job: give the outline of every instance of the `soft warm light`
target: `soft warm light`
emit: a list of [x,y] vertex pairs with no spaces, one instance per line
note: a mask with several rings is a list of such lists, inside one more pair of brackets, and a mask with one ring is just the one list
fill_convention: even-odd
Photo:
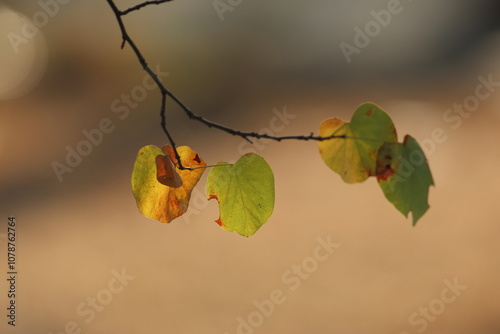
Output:
[[7,7],[0,5],[0,36],[4,36],[0,40],[0,100],[5,100],[15,98],[24,95],[36,86],[42,77],[45,71],[47,60],[47,50],[45,40],[40,29],[28,18]]

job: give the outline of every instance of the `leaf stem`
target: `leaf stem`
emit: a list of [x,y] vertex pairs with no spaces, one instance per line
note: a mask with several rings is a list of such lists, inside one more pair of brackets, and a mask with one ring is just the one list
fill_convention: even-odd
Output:
[[210,165],[194,167],[185,167],[185,166],[181,169],[190,170],[194,170],[203,168],[216,167],[228,166],[232,166],[235,164],[225,163],[227,164],[222,164]]

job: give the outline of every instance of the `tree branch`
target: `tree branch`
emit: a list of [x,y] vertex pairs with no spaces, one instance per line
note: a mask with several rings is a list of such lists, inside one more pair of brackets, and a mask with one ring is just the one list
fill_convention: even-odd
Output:
[[283,140],[300,140],[309,141],[307,140],[322,141],[337,138],[352,138],[345,135],[333,135],[325,137],[316,136],[312,133],[308,135],[273,136],[266,133],[248,132],[237,130],[211,121],[197,114],[191,110],[175,95],[165,87],[154,70],[150,67],[142,54],[128,33],[123,22],[123,17],[132,12],[153,4],[160,4],[173,1],[171,0],[145,1],[124,11],[119,10],[113,0],[106,0],[113,12],[118,23],[122,36],[121,48],[128,44],[132,49],[143,68],[154,81],[160,90],[161,94],[161,105],[160,110],[161,126],[174,150],[180,169],[190,169],[183,166],[174,141],[166,126],[166,119],[165,115],[166,105],[166,96],[170,97],[186,114],[190,119],[195,120],[205,125],[210,128],[214,128],[225,132],[234,136],[238,136],[252,143],[251,138],[259,139],[262,138],[273,140],[279,142]]

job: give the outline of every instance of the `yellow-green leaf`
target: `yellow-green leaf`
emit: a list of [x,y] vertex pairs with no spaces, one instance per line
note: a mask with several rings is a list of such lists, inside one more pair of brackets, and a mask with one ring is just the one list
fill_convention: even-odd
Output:
[[[252,153],[248,153],[240,158],[234,165],[219,166],[215,167],[211,170],[207,180],[207,187],[206,191],[208,199],[216,198],[219,203],[220,217],[216,222],[224,229],[247,237],[253,235],[263,224],[267,222],[273,211],[275,198],[274,177],[272,170],[265,160],[260,156]],[[219,165],[228,164],[225,162],[219,162]]]
[[[132,175],[131,183],[132,189],[139,211],[145,216],[159,221],[165,223],[169,223],[174,219],[185,213],[188,207],[191,193],[206,168],[201,168],[193,170],[175,170],[182,181],[180,185],[177,182],[175,188],[162,184],[158,181],[156,156],[163,156],[162,150],[155,146],[149,145],[140,149],[137,155]],[[206,163],[199,157],[197,153],[187,146],[176,147],[184,167],[197,167],[206,166]],[[160,176],[164,176],[165,171],[162,170]]]

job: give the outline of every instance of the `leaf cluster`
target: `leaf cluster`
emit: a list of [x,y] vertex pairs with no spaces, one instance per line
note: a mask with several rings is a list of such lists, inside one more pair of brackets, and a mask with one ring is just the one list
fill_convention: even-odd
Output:
[[[140,149],[135,162],[132,177],[132,190],[140,212],[146,216],[164,223],[168,223],[185,213],[188,207],[191,193],[206,168],[212,167],[207,181],[206,190],[207,200],[216,199],[219,204],[220,216],[215,222],[224,229],[247,237],[252,235],[268,221],[274,209],[275,193],[274,176],[271,168],[262,156],[248,152],[233,164],[221,162],[213,166],[207,166],[197,153],[187,146],[177,147],[182,169],[172,147],[167,145],[162,150],[151,145]],[[318,141],[319,152],[326,165],[339,175],[347,183],[363,182],[370,177],[375,177],[387,199],[405,216],[412,212],[414,226],[429,207],[427,201],[429,187],[434,184],[425,155],[415,139],[407,134],[402,143],[397,142],[397,133],[391,118],[377,104],[365,103],[356,109],[349,123],[335,117],[325,120],[319,126],[319,136],[330,139]]]

